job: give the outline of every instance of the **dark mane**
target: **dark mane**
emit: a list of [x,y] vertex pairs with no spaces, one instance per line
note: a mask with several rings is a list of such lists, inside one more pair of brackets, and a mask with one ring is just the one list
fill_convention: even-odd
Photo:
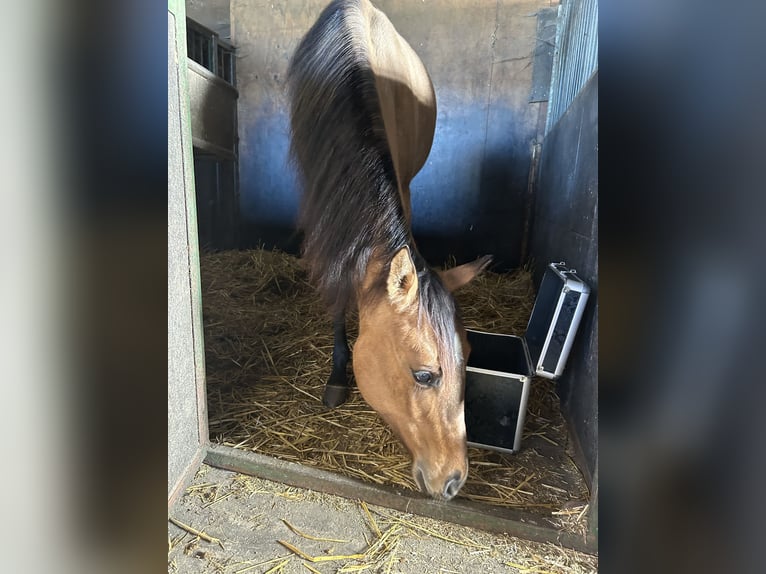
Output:
[[419,292],[419,306],[421,318],[426,317],[434,331],[439,349],[440,360],[443,371],[447,372],[455,368],[457,363],[463,361],[462,355],[455,346],[454,336],[457,324],[462,325],[459,310],[450,291],[444,286],[438,274],[431,270],[419,254],[415,252],[415,263],[418,270]]
[[379,255],[388,259],[411,239],[397,188],[395,170],[386,137],[373,73],[370,67],[361,32],[353,30],[356,23],[362,24],[362,16],[355,1],[341,0],[330,4],[299,45],[289,67],[288,82],[291,104],[291,151],[301,177],[303,192],[299,226],[304,233],[303,254],[309,266],[311,276],[327,304],[335,311],[342,311],[354,297],[354,286],[363,279],[373,249],[381,250]]
[[[354,300],[356,288],[363,279],[372,254],[388,263],[399,249],[408,244],[418,271],[420,312],[429,321],[436,335],[444,368],[451,368],[455,355],[454,335],[457,312],[453,298],[415,249],[398,190],[395,170],[383,123],[380,103],[363,33],[363,16],[356,0],[335,0],[323,12],[296,49],[290,64],[287,77],[291,109],[291,151],[303,189],[299,227],[304,232],[303,253],[312,279],[332,313],[341,314]],[[382,293],[390,266],[385,265],[378,283]]]

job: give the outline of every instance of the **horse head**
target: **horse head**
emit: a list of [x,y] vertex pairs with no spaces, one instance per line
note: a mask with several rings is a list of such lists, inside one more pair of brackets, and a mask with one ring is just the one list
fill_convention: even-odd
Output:
[[466,481],[468,467],[464,407],[465,368],[470,349],[451,291],[472,280],[491,261],[488,257],[444,271],[434,271],[424,265],[416,266],[409,248],[403,246],[389,262],[370,266],[366,287],[359,301],[359,335],[353,349],[353,369],[359,390],[366,401],[398,435],[413,457],[412,474],[420,488],[435,498],[452,499]]

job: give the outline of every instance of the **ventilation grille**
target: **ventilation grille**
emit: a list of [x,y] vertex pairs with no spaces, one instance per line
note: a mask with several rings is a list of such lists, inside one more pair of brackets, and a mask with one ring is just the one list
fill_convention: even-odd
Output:
[[232,46],[220,39],[218,34],[194,21],[187,18],[187,56],[224,80],[232,85],[236,85],[235,50]]
[[561,4],[552,74],[551,87],[546,125],[547,134],[569,107],[581,89],[598,67],[598,0],[565,0]]

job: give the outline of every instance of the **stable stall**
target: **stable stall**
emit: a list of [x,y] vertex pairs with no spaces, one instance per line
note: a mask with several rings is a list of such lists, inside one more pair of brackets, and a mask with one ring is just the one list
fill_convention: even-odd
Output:
[[[594,552],[597,547],[598,454],[597,439],[597,5],[593,1],[571,0],[559,6],[537,0],[490,2],[376,2],[419,55],[433,80],[437,102],[436,134],[428,161],[411,185],[413,231],[420,251],[432,267],[452,266],[489,253],[495,257],[491,269],[455,294],[477,354],[469,365],[466,405],[469,440],[469,476],[457,498],[443,503],[419,494],[406,449],[354,388],[346,404],[329,410],[320,399],[332,365],[333,326],[298,256],[300,239],[294,228],[300,195],[289,157],[289,125],[285,75],[291,54],[326,2],[276,2],[265,5],[234,1],[193,4],[199,15],[229,13],[231,36],[220,44],[236,56],[236,89],[219,87],[235,103],[238,140],[227,148],[238,168],[227,194],[206,191],[205,167],[200,138],[184,140],[178,164],[187,166],[195,155],[196,203],[188,169],[171,201],[169,228],[178,231],[169,258],[178,297],[168,303],[173,363],[169,368],[169,507],[177,498],[202,458],[210,465],[484,529]],[[178,82],[181,119],[186,79]],[[192,75],[206,77],[197,63],[187,64]],[[201,247],[197,223],[207,222]],[[192,136],[198,110],[188,114]]]

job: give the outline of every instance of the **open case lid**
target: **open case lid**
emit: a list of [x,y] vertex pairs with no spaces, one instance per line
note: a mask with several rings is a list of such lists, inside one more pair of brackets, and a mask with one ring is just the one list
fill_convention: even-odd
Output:
[[489,374],[505,376],[512,374],[530,377],[534,374],[530,362],[529,354],[524,343],[523,338],[513,335],[483,332],[471,329],[466,329],[467,338],[471,348],[467,367],[469,371],[481,372]]
[[[550,263],[543,277],[524,337],[531,361],[531,369],[533,373],[554,378],[558,376],[557,367],[561,358],[566,359],[582,308],[578,303],[579,298],[584,303],[590,290],[588,286],[577,277],[574,270],[568,269],[565,263]],[[578,296],[570,297],[566,296],[570,293]]]

